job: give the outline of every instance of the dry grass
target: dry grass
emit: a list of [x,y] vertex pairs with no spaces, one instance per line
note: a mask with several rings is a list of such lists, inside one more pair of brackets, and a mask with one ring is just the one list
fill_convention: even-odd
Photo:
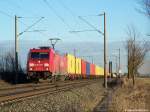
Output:
[[96,106],[103,96],[104,92],[104,90],[101,85],[103,85],[99,82],[83,87],[74,89],[70,91],[65,92],[61,92],[57,94],[53,95],[49,94],[49,95],[39,97],[16,103],[10,104],[12,105],[8,105],[1,107],[0,106],[0,111],[5,112],[91,112],[95,106]]
[[144,111],[149,109],[150,112],[150,78],[137,78],[136,80],[136,84],[133,88],[132,83],[132,81],[130,80],[124,79],[124,84],[121,88],[117,89],[117,90],[114,94],[111,109],[110,107],[110,111],[115,112],[123,112],[131,109],[134,110],[138,109],[139,110]]

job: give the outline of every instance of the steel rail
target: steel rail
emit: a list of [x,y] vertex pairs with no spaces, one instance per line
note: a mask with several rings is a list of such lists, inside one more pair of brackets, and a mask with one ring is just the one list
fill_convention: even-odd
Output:
[[70,90],[74,88],[79,87],[85,86],[95,82],[97,82],[92,80],[90,82],[89,80],[87,81],[88,80],[84,81],[83,80],[81,81],[72,83],[72,82],[70,83],[58,84],[51,86],[47,87],[49,86],[38,87],[33,89],[25,90],[27,91],[23,90],[25,91],[22,90],[9,93],[5,94],[4,93],[0,95],[0,104],[2,105],[15,102],[24,100],[25,99],[26,99],[39,96],[41,95],[50,94],[58,93],[58,92]]

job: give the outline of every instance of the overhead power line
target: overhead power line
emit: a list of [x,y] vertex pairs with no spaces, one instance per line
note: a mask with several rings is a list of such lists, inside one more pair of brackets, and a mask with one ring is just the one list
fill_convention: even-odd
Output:
[[90,26],[91,27],[96,31],[102,34],[103,35],[105,34],[99,30],[93,25],[86,20],[80,16],[79,15],[79,19],[80,19]]
[[0,9],[0,13],[10,18],[12,18],[14,17],[9,14],[1,10]]
[[[8,0],[10,1],[6,0],[4,1],[6,2],[10,5],[15,9],[18,9],[24,12],[24,13],[27,12],[29,13],[27,14],[32,13],[32,15],[36,16],[38,15],[32,12],[34,11],[30,10],[31,11],[27,10],[29,11],[25,10],[22,6],[19,5],[24,3],[22,3],[18,4],[17,0],[16,1],[14,0]],[[20,0],[19,0],[19,2],[23,2]]]
[[[43,1],[48,7],[60,20],[63,24],[67,26],[70,31],[70,29],[73,30],[73,28],[65,21],[63,17],[59,15],[59,13],[51,6],[53,5],[49,5],[51,4],[46,0],[43,0]],[[80,37],[80,35],[74,33],[74,35],[77,35],[75,36]]]
[[72,12],[70,8],[65,5],[61,0],[57,0],[58,3],[65,9],[73,16],[74,16],[74,12]]
[[[14,19],[14,16],[11,15],[6,12],[5,12],[1,10],[0,9],[0,13],[4,15],[5,16],[9,17],[10,19]],[[25,25],[25,23],[24,23],[20,20],[19,20],[21,23]]]
[[21,35],[25,32],[27,31],[34,26],[41,21],[44,17],[41,17],[41,18],[31,25],[24,30],[23,32],[19,33],[19,35]]
[[4,1],[8,3],[7,4],[13,5],[14,8],[21,9],[21,8],[15,0],[6,0]]
[[[32,19],[39,18],[38,14],[37,13],[32,11],[33,10],[28,10],[24,9],[21,5],[17,4],[14,0],[13,3],[10,5],[14,5],[12,6],[22,10],[24,12],[28,12],[32,14],[33,16],[34,14],[34,17],[30,16],[26,17],[28,16],[24,17],[20,17],[23,19],[23,18],[28,19]],[[42,36],[46,36],[47,37],[48,36],[49,38],[49,35],[45,33],[40,30],[41,31],[36,32],[38,33],[42,35]],[[19,19],[18,21],[24,25],[24,26],[28,27],[28,25],[23,22],[21,22],[23,21]],[[19,4],[23,4],[23,1],[20,0],[19,2],[22,2]],[[12,16],[12,19],[14,19],[14,16]],[[30,31],[26,31],[29,32],[30,32]],[[7,1],[6,0],[6,2],[7,2]],[[35,31],[35,30],[34,29],[34,31]],[[32,32],[33,31],[31,31],[31,32]]]
[[49,8],[61,21],[69,28],[72,29],[69,24],[65,22],[65,21],[57,12],[49,3],[47,0],[43,0],[43,1]]
[[96,30],[91,30],[87,29],[85,30],[74,31],[70,31],[68,32],[73,33],[84,32],[94,31]]
[[[28,30],[40,21],[42,21],[40,20],[44,18],[40,18],[40,19],[30,26],[29,26],[20,20],[17,20],[25,26],[29,28],[25,28],[27,29],[25,30],[24,31],[19,34],[21,34],[28,31]],[[0,13],[4,15],[5,16],[9,17],[10,19],[14,19],[14,16],[11,15],[1,10],[0,9]],[[46,36],[46,35],[39,31],[38,33],[40,33],[42,35]],[[23,18],[25,18],[24,16]]]
[[[14,15],[13,14],[11,15],[8,13],[4,11],[0,10],[0,14],[1,14],[8,17],[13,20],[14,20]],[[30,27],[22,21],[23,20],[18,19],[18,21],[26,27]],[[20,8],[22,9],[21,10],[26,11],[21,8],[22,7],[18,5],[17,5],[13,3],[14,4],[10,4],[15,6],[13,7]],[[30,19],[34,18],[32,19],[38,18],[40,17],[22,17],[20,18]],[[47,36],[49,35],[42,33],[44,32],[39,31],[37,32],[43,36]],[[31,15],[36,15],[32,12],[31,11],[29,12],[33,14]],[[27,31],[27,32],[31,32],[29,31]],[[34,29],[34,31],[35,31],[35,30]],[[26,31],[25,31],[25,32],[26,32]]]
[[[63,0],[56,0],[66,11],[70,13],[70,14],[74,19],[76,25],[79,25],[79,22],[77,21],[78,18],[77,17],[79,16],[69,8],[66,4],[61,1]],[[75,34],[75,32],[70,31],[68,32],[73,33],[79,37],[81,36],[79,34]],[[88,37],[87,33],[86,36]],[[83,30],[82,32],[84,32]],[[85,29],[85,31],[86,31],[86,30]],[[77,18],[77,19],[76,19],[76,18]]]
[[77,25],[78,22],[75,18],[77,17],[75,13],[65,4],[60,0],[57,0],[57,1],[65,10],[71,14],[74,19]]
[[[46,34],[42,32],[47,30],[38,30],[28,31],[29,28],[29,27],[33,26],[32,27],[35,25],[31,24],[33,25],[29,26],[20,20],[17,21],[19,21],[24,25],[27,27],[28,27],[28,30],[26,27],[26,31],[24,29],[24,32],[31,32],[36,32],[42,35],[43,36],[49,36]],[[34,24],[36,24],[40,21],[41,21],[42,18],[41,16],[41,19],[37,20]]]

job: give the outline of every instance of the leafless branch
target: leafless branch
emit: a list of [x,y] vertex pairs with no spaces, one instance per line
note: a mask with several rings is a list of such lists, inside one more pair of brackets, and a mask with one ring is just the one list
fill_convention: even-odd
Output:
[[130,26],[132,27],[128,27],[127,34],[128,38],[126,42],[126,49],[128,52],[128,75],[129,79],[131,76],[133,80],[133,86],[135,83],[135,77],[137,73],[138,75],[138,70],[143,64],[144,59],[146,55],[149,50],[148,43],[144,41],[143,42],[139,42],[136,40],[139,36],[140,38],[140,33],[138,33],[136,29],[134,28],[136,27]]

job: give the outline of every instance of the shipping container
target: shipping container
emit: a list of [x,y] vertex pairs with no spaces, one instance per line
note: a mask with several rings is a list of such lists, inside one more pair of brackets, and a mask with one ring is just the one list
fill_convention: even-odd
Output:
[[67,74],[67,57],[65,56],[61,56],[60,65],[60,71],[62,75]]
[[80,58],[76,58],[75,63],[76,63],[75,72],[76,70],[75,74],[80,75],[81,75],[81,59]]
[[54,70],[54,55],[55,53],[53,49],[50,49],[50,58],[49,62],[50,66],[50,72],[52,72],[53,74]]
[[84,78],[86,77],[86,62],[85,61],[81,59],[81,73]]
[[75,57],[73,55],[69,54],[67,54],[67,73],[70,74],[75,74]]
[[86,62],[86,74],[88,78],[90,75],[90,63],[88,62]]
[[90,64],[90,75],[95,75],[95,65],[94,64]]
[[97,77],[98,76],[100,75],[100,67],[96,65],[95,69]]
[[100,71],[100,75],[103,76],[104,76],[104,69],[101,67],[99,67]]
[[104,76],[104,69],[103,68],[96,65],[95,70],[96,75],[100,76]]
[[56,74],[60,73],[60,64],[61,56],[59,54],[55,53],[54,56],[54,74]]
[[98,75],[98,67],[99,66],[95,65],[95,75]]

